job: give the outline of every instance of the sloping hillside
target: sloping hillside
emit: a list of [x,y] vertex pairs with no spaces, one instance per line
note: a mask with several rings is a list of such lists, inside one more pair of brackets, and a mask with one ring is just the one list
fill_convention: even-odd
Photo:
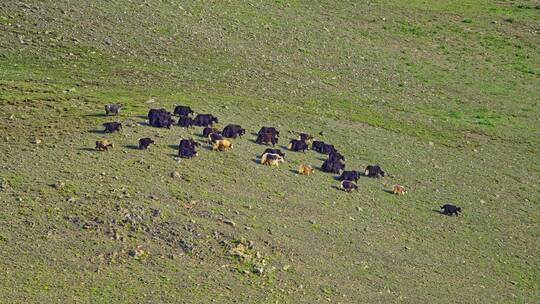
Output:
[[[221,303],[345,303],[388,302],[427,303],[484,302],[532,303],[540,300],[539,218],[540,118],[538,90],[540,81],[540,3],[536,1],[396,1],[206,1],[23,1],[0,1],[0,220],[0,303],[216,302]],[[282,150],[301,130],[332,144],[345,156],[347,169],[363,170],[368,164],[379,164],[389,175],[380,179],[360,178],[356,193],[341,192],[335,175],[319,171],[325,154],[286,151],[286,162],[277,168],[261,166],[258,158],[266,147],[253,142],[260,126],[276,126],[281,132],[279,145]],[[164,107],[171,111],[176,104],[189,105],[198,112],[218,115],[220,128],[230,123],[242,124],[249,132],[234,141],[233,151],[213,152],[198,128],[151,129],[145,122],[148,109]],[[193,138],[202,144],[197,158],[176,159],[179,138]],[[459,218],[440,215],[438,207],[449,202],[464,208]],[[106,117],[102,105],[116,101],[126,105],[118,117]],[[102,123],[117,120],[125,126],[121,133],[101,134]],[[110,152],[94,151],[94,142],[105,136],[116,144]],[[136,149],[137,139],[151,136],[157,143],[146,151]],[[302,162],[317,168],[312,176],[299,176],[294,172]],[[388,193],[396,183],[406,186],[410,192],[400,197]]]

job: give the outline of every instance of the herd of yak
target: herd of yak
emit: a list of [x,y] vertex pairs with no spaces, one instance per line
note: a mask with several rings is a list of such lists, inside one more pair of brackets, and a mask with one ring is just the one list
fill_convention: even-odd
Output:
[[[212,145],[212,149],[216,151],[224,151],[234,148],[230,138],[242,137],[247,131],[239,125],[229,124],[221,131],[211,126],[218,122],[218,118],[211,114],[198,114],[193,118],[194,111],[188,106],[175,106],[173,113],[169,112],[165,109],[151,109],[148,114],[148,122],[151,127],[170,128],[175,122],[173,115],[179,116],[177,124],[183,127],[199,126],[204,128],[201,135],[208,138],[208,142]],[[313,140],[313,136],[305,133],[299,133],[298,138],[290,141],[288,149],[295,152],[311,150],[328,155],[321,167],[322,172],[341,174],[339,178],[341,182],[340,188],[347,192],[358,189],[357,182],[361,175],[360,171],[345,171],[345,157],[337,151],[333,145],[320,141]],[[262,127],[257,134],[256,143],[275,146],[279,139],[279,131],[273,127]],[[280,149],[266,148],[261,157],[261,164],[271,166],[277,166],[284,161],[285,155]],[[181,139],[179,145],[178,156],[182,158],[191,158],[198,155],[196,149],[200,144],[192,139]],[[380,178],[385,176],[385,172],[377,165],[368,165],[362,174],[367,177]],[[118,122],[108,122],[103,124],[105,128],[104,133],[112,133],[122,130],[122,124]],[[441,213],[448,215],[457,215],[462,209],[453,205],[447,204],[441,207]],[[122,107],[122,104],[106,104],[105,109],[106,115],[117,115]],[[114,146],[110,140],[103,139],[96,142],[96,150],[105,151]],[[139,149],[146,149],[155,142],[150,138],[140,138],[139,143]],[[301,164],[298,170],[298,174],[309,175],[314,171],[312,166]],[[408,191],[402,186],[396,184],[393,188],[393,193],[402,195]]]

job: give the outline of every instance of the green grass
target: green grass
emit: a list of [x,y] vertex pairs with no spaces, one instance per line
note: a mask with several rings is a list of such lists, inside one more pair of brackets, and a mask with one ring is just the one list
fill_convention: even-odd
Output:
[[[426,303],[477,302],[531,303],[540,301],[540,275],[538,214],[540,161],[538,85],[540,67],[539,38],[534,29],[540,19],[536,2],[451,1],[274,1],[244,2],[98,1],[73,3],[50,1],[0,2],[0,179],[2,183],[0,221],[0,303],[78,302],[295,303],[343,303],[400,302]],[[369,164],[379,164],[391,175],[379,180],[360,178],[358,192],[349,194],[337,190],[336,176],[318,171],[324,156],[313,152],[301,153],[287,152],[287,161],[278,168],[261,167],[257,159],[265,147],[254,144],[252,133],[264,125],[276,125],[281,132],[280,145],[286,145],[296,131],[304,131],[333,144],[346,156],[347,169],[362,169]],[[175,104],[189,105],[201,113],[212,113],[220,117],[220,127],[237,122],[249,130],[244,138],[234,140],[235,149],[223,153],[210,151],[198,128],[156,129],[141,125],[149,108],[165,107],[172,110]],[[174,158],[180,137],[193,137],[202,143],[198,157],[178,162]],[[447,202],[463,207],[462,217],[444,217],[434,211]],[[126,126],[121,134],[100,135],[102,122],[118,120]],[[104,117],[103,105],[112,101],[126,104],[119,117]],[[94,141],[105,136],[116,144],[112,151],[100,153],[93,150]],[[140,137],[153,137],[157,144],[142,152],[132,148]],[[239,259],[229,252],[239,244],[249,244],[249,258]],[[294,171],[302,162],[318,169],[312,176],[297,176]],[[410,193],[400,198],[387,193],[395,183],[406,186]],[[171,177],[173,170],[182,174],[179,180]]]

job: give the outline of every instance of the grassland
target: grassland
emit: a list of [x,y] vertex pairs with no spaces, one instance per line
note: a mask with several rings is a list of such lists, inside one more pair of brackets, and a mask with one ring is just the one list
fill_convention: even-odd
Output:
[[[371,303],[540,303],[539,215],[540,147],[540,3],[536,1],[259,1],[47,1],[4,1],[0,2],[0,202],[0,303],[207,303]],[[359,169],[378,162],[391,176],[380,180],[360,179],[358,192],[349,194],[337,190],[335,176],[318,171],[308,178],[291,172],[301,163],[321,166],[323,155],[287,152],[287,162],[279,168],[265,168],[256,162],[264,147],[255,144],[253,134],[263,125],[275,125],[282,131],[281,145],[295,136],[288,131],[326,132],[320,139],[333,143],[347,157],[347,168]],[[235,149],[225,153],[211,152],[205,143],[196,159],[177,161],[175,147],[181,136],[201,140],[200,128],[163,130],[143,126],[148,108],[163,107],[171,109],[177,103],[219,116],[221,125],[240,122],[251,134],[235,141]],[[123,133],[106,136],[117,144],[114,150],[103,154],[92,150],[103,122],[113,120],[102,113],[104,103],[121,102],[127,106],[117,119],[125,125]],[[464,209],[461,217],[444,217],[435,211],[448,201]],[[155,137],[157,144],[145,152],[133,149],[139,137]],[[386,192],[395,184],[404,184],[411,191],[398,198]],[[245,244],[245,259],[233,255]],[[170,177],[177,170],[181,178]]]

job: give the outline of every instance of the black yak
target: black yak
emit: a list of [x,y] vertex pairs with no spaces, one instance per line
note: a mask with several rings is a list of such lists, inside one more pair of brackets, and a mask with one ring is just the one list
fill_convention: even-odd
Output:
[[194,113],[192,109],[188,106],[176,106],[173,113],[174,115],[183,116],[188,116],[193,113]]
[[289,150],[297,152],[301,151],[304,152],[309,149],[309,148],[306,142],[302,140],[292,139],[288,147]]
[[352,170],[354,171],[343,171],[340,177],[339,176],[339,180],[343,181],[344,180],[354,181],[357,182],[360,177],[360,172],[356,171]]
[[203,126],[205,127],[213,125],[213,123],[218,123],[218,118],[214,116],[211,114],[198,114],[194,119],[194,125],[199,126]]
[[122,104],[107,104],[106,106],[105,104],[105,109],[106,115],[112,114],[114,115],[118,115],[120,110],[123,106]]
[[368,177],[377,178],[383,177],[385,176],[385,172],[381,170],[380,166],[378,165],[368,165],[365,170],[364,175]]
[[358,189],[358,187],[355,182],[347,180],[343,180],[341,183],[341,189],[342,189],[347,192],[351,192],[354,190]]
[[153,144],[154,142],[155,141],[150,138],[143,138],[139,139],[139,149],[143,150],[148,148],[150,144]]
[[461,213],[461,208],[454,205],[448,204],[444,204],[446,205],[441,206],[441,212],[442,214],[452,216],[452,214],[455,214],[457,217],[459,214],[460,211]]
[[223,129],[222,134],[225,137],[232,138],[236,138],[237,136],[241,136],[240,137],[245,134],[246,130],[241,127],[240,125],[230,124]]
[[323,172],[336,173],[340,173],[340,171],[345,169],[345,164],[342,163],[338,161],[339,162],[334,162],[327,160],[323,163],[323,164],[321,168]]
[[120,131],[122,128],[122,124],[118,122],[107,122],[102,124],[105,128],[104,133],[111,133]]

